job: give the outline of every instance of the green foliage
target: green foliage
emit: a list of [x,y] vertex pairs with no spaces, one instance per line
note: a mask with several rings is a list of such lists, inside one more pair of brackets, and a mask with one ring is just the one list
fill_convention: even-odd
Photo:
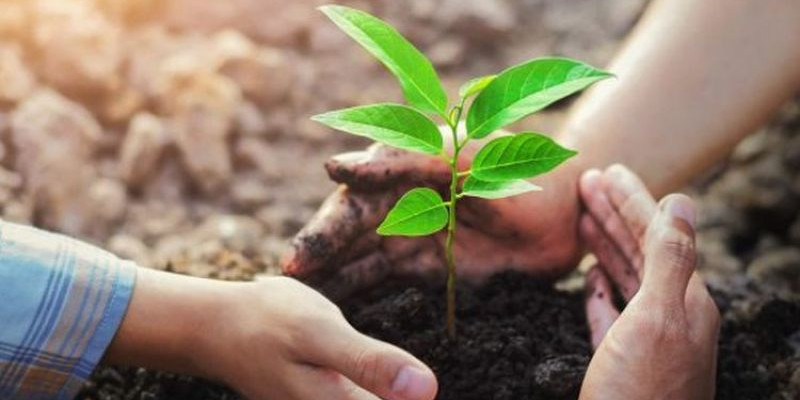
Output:
[[332,21],[386,66],[398,79],[403,89],[406,100],[413,106],[425,111],[442,115],[446,113],[447,103],[447,97],[434,68],[428,59],[395,29],[384,22],[365,12],[342,6],[328,5],[320,8]]
[[[562,147],[547,136],[534,133],[521,133],[494,139],[478,151],[469,171],[458,171],[459,155],[468,141],[481,139],[498,130],[612,75],[583,63],[565,58],[544,58],[532,60],[510,68],[498,74],[476,78],[464,84],[459,91],[460,102],[451,107],[437,75],[429,60],[396,30],[376,17],[348,7],[331,5],[320,8],[331,20],[381,62],[398,78],[407,101],[413,108],[396,104],[378,104],[335,111],[315,116],[314,120],[336,129],[366,137],[393,147],[440,156],[449,164],[451,175],[448,200],[443,200],[439,193],[429,188],[415,188],[403,195],[396,203],[377,230],[380,235],[421,236],[435,233],[447,227],[445,253],[448,269],[447,292],[447,328],[451,337],[455,335],[455,260],[453,246],[457,226],[456,207],[458,199],[467,196],[489,199],[498,199],[543,190],[526,180],[553,169],[578,153]],[[452,139],[452,152],[445,155],[441,134],[435,122],[420,111],[439,115],[449,128]],[[467,137],[458,137],[457,128],[466,113]],[[465,110],[467,99],[476,96],[469,108]]]
[[438,127],[426,116],[412,108],[402,105],[389,103],[357,107],[330,112],[312,117],[313,120],[342,131],[357,135],[366,137],[391,146],[407,150],[431,154],[440,154],[442,150],[442,137]]
[[502,137],[492,140],[478,152],[473,162],[471,172],[473,176],[482,180],[494,182],[530,178],[551,170],[569,158],[577,154],[575,151],[563,148],[547,136],[535,133],[520,133],[515,135]]
[[445,227],[448,221],[448,213],[445,203],[437,192],[428,188],[414,188],[401,197],[376,231],[381,235],[414,236],[425,236],[436,232]]
[[481,180],[473,176],[469,176],[464,182],[461,195],[489,199],[497,199],[515,196],[534,191],[541,191],[542,188],[523,179],[495,182]]
[[459,98],[465,99],[477,94],[484,90],[496,77],[496,75],[489,75],[482,77],[474,78],[470,80],[461,86],[459,90]]
[[481,92],[472,105],[467,116],[467,128],[470,138],[483,138],[492,132],[544,108],[557,101],[584,89],[597,81],[608,78],[611,74],[580,62],[563,58],[540,58],[512,67],[502,72]]

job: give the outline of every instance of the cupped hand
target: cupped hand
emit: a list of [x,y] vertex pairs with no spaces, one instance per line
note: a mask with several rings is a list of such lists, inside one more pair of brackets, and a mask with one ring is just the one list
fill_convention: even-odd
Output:
[[274,277],[258,283],[238,284],[225,309],[224,320],[216,322],[207,336],[211,339],[205,349],[207,362],[205,375],[224,382],[240,391],[246,398],[254,400],[313,400],[324,399],[347,400],[433,400],[437,391],[436,377],[428,367],[403,350],[361,334],[348,324],[337,307],[314,290],[290,278]]
[[[670,195],[657,204],[639,179],[623,166],[613,166],[602,173],[596,170],[589,171],[581,177],[580,192],[589,212],[581,218],[580,233],[599,261],[587,274],[587,295],[586,310],[596,350],[588,369],[581,391],[580,399],[710,399],[714,396],[719,313],[702,280],[695,272],[694,204],[687,196]],[[612,287],[616,287],[628,302],[621,314],[612,303]]]
[[[406,275],[443,276],[445,272],[443,247],[444,233],[420,238],[382,237],[374,232],[396,200],[410,188],[427,185],[445,193],[450,177],[449,167],[441,158],[398,150],[377,144],[364,151],[340,154],[325,164],[330,177],[341,185],[324,203],[315,216],[294,239],[292,252],[284,257],[283,268],[285,273],[322,282],[327,294],[335,296],[378,281],[390,275]],[[478,280],[502,269],[516,269],[547,277],[557,277],[569,271],[574,265],[579,252],[577,236],[578,205],[576,168],[568,162],[553,172],[538,178],[535,182],[545,190],[506,199],[490,201],[465,197],[458,204],[455,254],[459,277]],[[462,151],[460,170],[466,170],[478,148],[473,141]]]

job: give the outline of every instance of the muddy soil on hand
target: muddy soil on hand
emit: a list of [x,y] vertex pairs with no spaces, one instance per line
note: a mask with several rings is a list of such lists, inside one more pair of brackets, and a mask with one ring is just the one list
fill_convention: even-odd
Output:
[[[321,167],[332,154],[363,148],[368,142],[331,131],[308,121],[309,116],[326,110],[403,99],[393,77],[314,9],[322,0],[0,0],[0,215],[5,220],[27,223],[79,237],[147,267],[214,279],[247,280],[278,274],[278,259],[292,237],[334,188]],[[797,312],[800,289],[800,100],[795,100],[766,126],[742,142],[731,156],[685,190],[700,202],[699,240],[700,268],[723,312],[718,399],[795,399],[800,397],[800,323]],[[554,288],[543,283],[505,275],[483,288],[461,287],[461,335],[456,343],[441,341],[441,290],[397,283],[362,294],[342,305],[355,325],[374,335],[400,344],[434,365],[443,381],[442,399],[573,398],[589,355],[581,302],[582,274],[578,271]],[[645,7],[648,0],[376,0],[346,2],[389,19],[430,57],[450,94],[467,78],[492,73],[531,57],[560,54],[605,66]],[[200,380],[145,369],[100,367],[78,399],[229,399],[237,396],[225,388]],[[520,123],[518,129],[555,132],[566,111],[565,104]]]

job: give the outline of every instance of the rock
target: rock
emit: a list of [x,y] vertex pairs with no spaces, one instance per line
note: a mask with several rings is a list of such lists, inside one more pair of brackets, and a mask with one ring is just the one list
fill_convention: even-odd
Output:
[[137,263],[139,266],[148,267],[152,266],[148,247],[138,238],[134,236],[125,234],[116,234],[108,242],[107,246],[108,250],[123,259],[131,260]]
[[162,112],[168,116],[169,128],[173,134],[184,166],[196,185],[206,193],[217,191],[228,182],[232,173],[232,166],[229,151],[228,137],[232,131],[241,99],[239,88],[228,78],[212,72],[201,70],[186,70],[179,67],[167,75],[159,91]]
[[779,291],[790,293],[800,291],[800,248],[794,247],[783,247],[763,254],[750,263],[747,273],[751,277],[761,283],[774,288]]
[[16,103],[24,99],[35,89],[36,83],[35,78],[29,69],[23,63],[20,49],[15,47],[4,46],[0,48],[0,103]]
[[137,114],[131,121],[120,150],[119,177],[131,187],[139,187],[152,177],[159,167],[159,161],[169,140],[164,123],[157,117],[149,113],[143,112]]
[[244,96],[262,106],[267,106],[285,99],[293,82],[293,69],[284,53],[276,49],[264,47],[258,47],[237,31],[228,30],[214,36],[213,40],[214,58],[213,62],[219,72],[230,79],[238,85]]
[[166,2],[159,0],[94,0],[97,4],[104,12],[115,20],[124,22],[128,24],[152,20],[163,7]]
[[108,225],[121,219],[125,214],[127,207],[127,196],[125,188],[119,181],[107,178],[102,178],[95,181],[89,188],[89,199],[91,202],[91,216],[94,224]]
[[114,124],[122,124],[130,120],[145,107],[145,98],[143,94],[129,86],[121,86],[106,96],[104,103],[101,110],[103,119],[108,122]]
[[26,192],[34,203],[34,211],[42,216],[43,225],[71,234],[79,234],[92,222],[87,219],[88,193],[86,189],[93,183],[96,175],[93,156],[102,132],[98,124],[85,108],[50,90],[40,90],[20,104],[12,116],[12,142],[16,156],[15,168],[23,177]]
[[110,23],[101,12],[89,1],[36,0],[33,7],[36,14],[35,22],[32,26],[32,42],[41,58],[38,64],[38,72],[43,79],[65,93],[95,93],[109,90],[119,84],[119,67],[122,60],[121,31],[119,27]]
[[235,215],[213,215],[204,221],[202,225],[196,229],[192,236],[199,242],[204,241],[219,241],[227,249],[240,252],[257,249],[264,234],[264,229],[262,224],[257,220],[251,217]]
[[239,178],[233,184],[231,190],[231,197],[235,205],[239,208],[249,210],[266,204],[270,199],[270,192],[265,184],[258,179],[252,178],[243,179]]
[[252,103],[248,101],[243,101],[236,110],[236,129],[239,134],[247,136],[259,136],[267,134],[268,125],[266,120],[259,109]]
[[171,0],[164,5],[163,20],[168,26],[182,30],[193,30],[205,32],[216,32],[224,29],[235,28],[258,40],[273,44],[288,45],[297,45],[306,37],[311,21],[315,20],[315,2],[311,0],[297,0],[289,2],[254,0],[209,1],[203,0]]
[[148,240],[163,237],[173,232],[180,232],[186,229],[188,224],[187,208],[182,204],[153,199],[143,203],[135,204],[131,204],[129,208],[128,220],[136,222],[135,226],[136,230],[131,233]]

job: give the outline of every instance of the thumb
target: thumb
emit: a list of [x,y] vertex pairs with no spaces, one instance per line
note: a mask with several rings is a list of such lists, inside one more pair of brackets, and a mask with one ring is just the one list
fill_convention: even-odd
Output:
[[688,197],[681,195],[669,195],[660,202],[658,214],[653,220],[646,234],[644,273],[641,291],[645,295],[652,297],[656,303],[668,308],[679,304],[682,309],[687,286],[695,268],[696,258],[694,229],[695,211],[693,203]]
[[316,350],[321,366],[337,371],[361,387],[387,400],[432,400],[436,395],[438,388],[436,377],[426,365],[408,353],[394,346],[363,335],[344,322],[340,326],[320,340]]

